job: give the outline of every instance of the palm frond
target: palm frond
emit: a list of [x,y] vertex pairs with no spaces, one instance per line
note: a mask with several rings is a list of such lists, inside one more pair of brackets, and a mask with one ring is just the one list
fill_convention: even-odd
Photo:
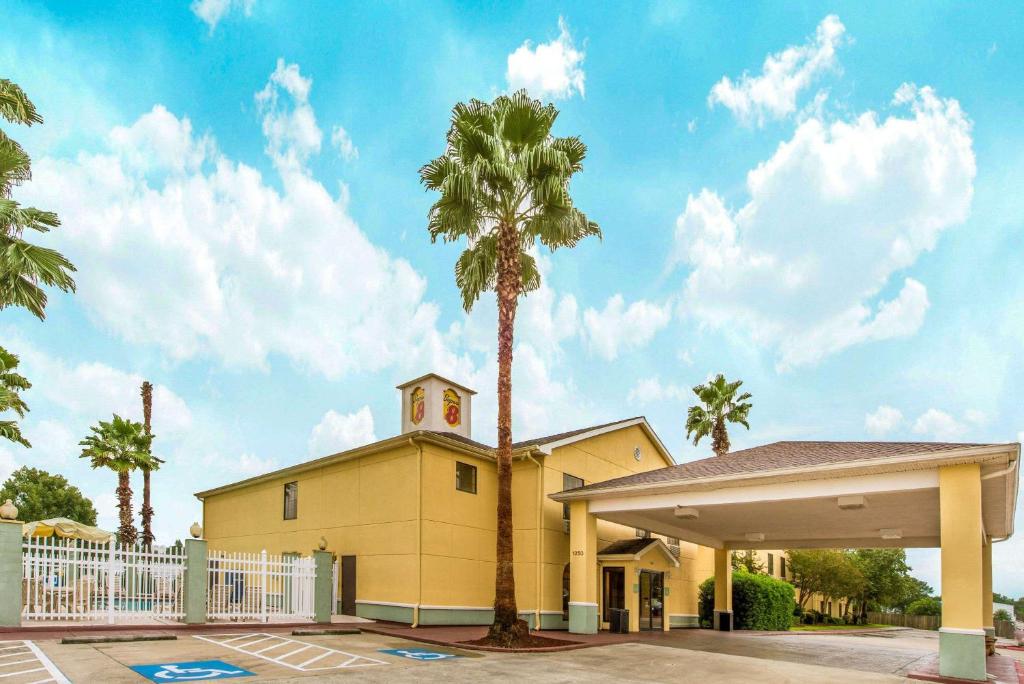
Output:
[[0,79],[0,116],[12,123],[31,125],[43,122],[43,118],[38,113],[33,103],[19,86],[7,79]]
[[22,445],[27,448],[31,448],[31,444],[28,440],[24,438],[17,423],[13,421],[6,421],[0,421],[0,439],[5,439]]
[[456,283],[462,294],[464,308],[468,313],[483,292],[493,289],[495,284],[497,272],[497,240],[494,235],[490,234],[481,237],[476,244],[464,251],[455,265],[455,275]]

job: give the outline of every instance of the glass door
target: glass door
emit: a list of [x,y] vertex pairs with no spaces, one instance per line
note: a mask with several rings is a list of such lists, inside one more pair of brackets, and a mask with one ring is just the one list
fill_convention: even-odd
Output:
[[625,608],[625,579],[624,568],[618,567],[604,567],[603,572],[603,622],[612,623],[612,610]]
[[662,630],[664,623],[664,574],[660,572],[642,570],[640,574],[639,593],[639,626],[641,630]]

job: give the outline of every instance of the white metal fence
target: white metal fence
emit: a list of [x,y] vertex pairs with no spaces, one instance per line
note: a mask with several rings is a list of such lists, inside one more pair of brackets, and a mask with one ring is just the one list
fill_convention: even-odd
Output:
[[23,542],[22,618],[28,620],[104,620],[110,623],[144,619],[163,618],[177,620],[184,617],[183,598],[183,579],[186,565],[184,551],[181,547],[128,547],[69,539],[28,537]]
[[315,565],[312,557],[306,557],[269,555],[264,551],[260,553],[231,553],[211,550],[208,559],[208,586],[207,619],[229,619],[234,621],[310,620],[314,618]]

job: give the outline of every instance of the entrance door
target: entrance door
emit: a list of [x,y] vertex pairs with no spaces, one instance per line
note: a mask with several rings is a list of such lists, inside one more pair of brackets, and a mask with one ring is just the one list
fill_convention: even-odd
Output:
[[664,610],[664,573],[642,569],[640,574],[639,617],[639,629],[644,630],[663,630]]
[[356,556],[341,556],[341,580],[342,608],[341,613],[344,615],[356,615]]
[[624,568],[618,567],[604,567],[602,587],[603,595],[603,612],[602,621],[612,623],[612,609],[625,609],[625,577]]

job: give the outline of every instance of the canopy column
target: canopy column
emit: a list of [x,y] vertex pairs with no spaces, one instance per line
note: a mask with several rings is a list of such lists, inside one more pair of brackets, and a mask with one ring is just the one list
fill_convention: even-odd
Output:
[[986,653],[984,623],[982,607],[983,591],[983,532],[980,464],[972,463],[940,467],[939,472],[939,487],[941,552],[942,608],[942,626],[940,630],[940,672],[942,676],[981,681],[986,680]]
[[588,501],[578,500],[570,502],[570,585],[569,608],[569,633],[593,634],[598,632],[597,580],[598,576],[596,517],[589,513]]
[[713,626],[715,630],[726,631],[732,631],[732,620],[733,615],[732,608],[732,579],[731,552],[727,549],[714,549],[715,565],[715,588],[714,621]]
[[982,591],[981,598],[982,620],[987,639],[992,643],[992,654],[994,655],[995,636],[992,571],[992,547],[991,540],[986,536],[983,540],[982,557]]

